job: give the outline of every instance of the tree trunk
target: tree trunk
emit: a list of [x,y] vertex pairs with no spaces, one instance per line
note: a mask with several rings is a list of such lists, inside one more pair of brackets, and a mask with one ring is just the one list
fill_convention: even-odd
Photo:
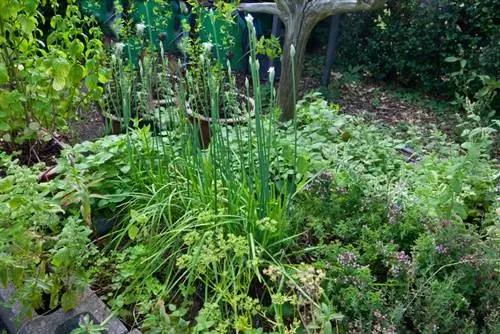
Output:
[[[294,94],[298,93],[297,87],[301,79],[303,60],[308,39],[317,21],[307,13],[307,1],[300,11],[293,11],[289,17],[285,22],[285,38],[281,60],[281,75],[279,83],[277,99],[282,112],[280,117],[282,121],[286,121],[292,119],[294,115],[295,107]],[[292,58],[290,53],[292,44],[295,49],[294,63],[295,69],[294,74],[292,70]],[[294,92],[293,81],[293,76],[295,76],[295,82],[296,86]]]

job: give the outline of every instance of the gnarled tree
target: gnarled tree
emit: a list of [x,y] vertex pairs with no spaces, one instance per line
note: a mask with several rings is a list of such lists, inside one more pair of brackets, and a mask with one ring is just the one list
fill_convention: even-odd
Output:
[[282,110],[281,119],[286,120],[293,118],[294,112],[294,102],[290,94],[293,90],[292,71],[292,60],[290,54],[291,46],[295,46],[295,78],[297,83],[301,78],[302,66],[305,49],[308,39],[314,27],[322,20],[330,16],[342,13],[374,9],[384,4],[385,0],[277,0],[274,2],[252,3],[245,3],[240,5],[240,9],[247,12],[256,12],[277,15],[283,22],[285,26],[285,38],[282,57],[282,68],[279,87],[278,88],[278,103]]

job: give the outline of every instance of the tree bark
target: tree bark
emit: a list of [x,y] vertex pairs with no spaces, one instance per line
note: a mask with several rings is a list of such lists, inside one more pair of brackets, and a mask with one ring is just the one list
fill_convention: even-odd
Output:
[[[302,6],[291,12],[289,17],[285,21],[285,38],[281,60],[281,74],[278,88],[277,101],[281,109],[281,114],[280,119],[286,121],[293,118],[295,109],[295,105],[294,94],[297,95],[297,87],[301,79],[302,75],[303,60],[308,39],[313,29],[317,22],[311,17],[303,14],[306,10],[307,4],[305,0]],[[295,56],[292,60],[291,53],[291,48],[293,44],[295,51]],[[292,71],[292,61],[293,59],[295,71]],[[295,80],[295,88],[293,85],[293,80]]]

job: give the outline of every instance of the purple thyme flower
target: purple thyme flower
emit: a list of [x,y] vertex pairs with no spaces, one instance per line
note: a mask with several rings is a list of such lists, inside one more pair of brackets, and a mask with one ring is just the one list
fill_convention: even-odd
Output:
[[400,252],[396,252],[396,256],[395,257],[396,263],[391,266],[390,271],[392,275],[396,277],[400,276],[401,273],[406,272],[409,268],[411,264],[411,259],[409,255],[408,255],[403,251],[398,251]]
[[346,252],[339,254],[337,258],[338,261],[341,265],[349,267],[358,267],[358,265],[356,262],[356,256],[353,252],[349,251],[346,251]]
[[400,251],[396,253],[396,259],[399,263],[404,264],[409,264],[410,262],[410,256],[408,255],[403,251]]
[[402,207],[395,203],[391,202],[389,205],[388,210],[388,220],[390,224],[395,224],[397,221],[398,217],[402,215],[403,211]]
[[304,187],[304,190],[308,192],[314,193],[319,196],[322,201],[325,201],[329,199],[330,192],[330,188],[333,180],[333,174],[330,172],[323,172],[318,175]]
[[435,248],[436,252],[440,254],[448,255],[448,248],[441,244],[438,244]]

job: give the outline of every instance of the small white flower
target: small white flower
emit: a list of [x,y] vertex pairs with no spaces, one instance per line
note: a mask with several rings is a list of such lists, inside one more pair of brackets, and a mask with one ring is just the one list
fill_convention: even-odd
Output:
[[253,25],[253,16],[251,14],[247,14],[245,17],[245,19],[247,22],[248,23],[251,25]]
[[146,27],[146,25],[142,23],[137,23],[136,26],[136,30],[138,35],[141,36],[142,36]]
[[227,63],[226,61],[228,73],[228,74],[230,78],[232,73],[231,68],[231,64],[230,59],[227,59]]
[[272,66],[268,69],[269,77],[270,82],[274,81],[275,74],[275,70],[274,66]]
[[202,42],[203,49],[205,54],[210,54],[213,47],[213,44],[210,42],[204,42],[203,44]]
[[293,59],[295,57],[295,53],[296,53],[294,45],[292,44],[290,48],[290,54]]
[[23,71],[24,70],[24,66],[22,64],[18,64],[17,66],[17,70],[19,71]]
[[121,56],[123,53],[124,47],[125,49],[125,44],[121,42],[119,42],[115,44],[115,53],[117,57]]

